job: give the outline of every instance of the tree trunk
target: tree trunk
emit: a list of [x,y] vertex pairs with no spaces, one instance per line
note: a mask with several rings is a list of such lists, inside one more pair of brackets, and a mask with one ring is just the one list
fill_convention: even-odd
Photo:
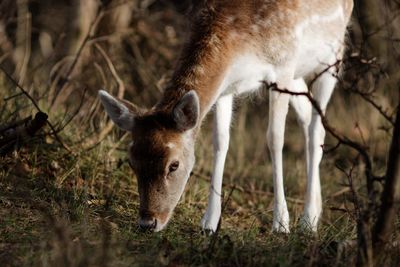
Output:
[[385,31],[381,30],[380,28],[385,22],[383,18],[382,9],[382,5],[380,1],[372,0],[355,0],[355,14],[358,18],[360,25],[362,42],[370,48],[369,51],[372,55],[377,56],[381,59],[386,55],[387,47],[387,42],[383,42],[384,38]]
[[397,213],[399,201],[400,201],[400,88],[399,91],[399,105],[397,108],[397,115],[389,154],[386,175],[384,190],[382,194],[381,207],[379,213],[378,219],[375,225],[373,235],[373,243],[375,251],[383,245],[387,244],[390,239],[391,235],[394,231],[395,221]]

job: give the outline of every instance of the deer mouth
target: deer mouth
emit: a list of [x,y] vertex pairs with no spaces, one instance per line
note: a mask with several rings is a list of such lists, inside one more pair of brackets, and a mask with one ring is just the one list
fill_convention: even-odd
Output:
[[164,229],[168,223],[170,218],[171,218],[171,212],[167,211],[169,212],[164,212],[160,214],[159,215],[156,220],[157,221],[156,225],[154,229],[154,232],[158,232]]
[[138,223],[141,230],[145,231],[149,231],[158,232],[164,229],[166,226],[168,222],[171,217],[171,212],[167,211],[168,212],[163,212],[159,214],[154,214],[154,216],[146,216],[140,217]]

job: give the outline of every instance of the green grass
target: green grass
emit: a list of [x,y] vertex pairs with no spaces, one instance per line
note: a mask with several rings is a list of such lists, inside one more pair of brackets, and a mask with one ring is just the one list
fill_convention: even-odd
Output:
[[[290,144],[286,147],[285,162],[285,186],[291,218],[292,233],[288,235],[271,233],[273,190],[269,163],[261,133],[254,133],[254,142],[235,147],[242,131],[233,131],[231,150],[227,162],[224,192],[227,205],[223,213],[220,231],[215,235],[208,235],[200,230],[199,222],[206,206],[211,158],[210,144],[209,123],[205,123],[197,150],[198,162],[184,194],[169,225],[160,233],[142,233],[137,226],[138,197],[135,179],[126,161],[124,142],[110,155],[109,150],[115,143],[117,131],[92,149],[84,149],[78,144],[71,147],[73,153],[66,151],[51,138],[39,138],[15,152],[0,159],[0,261],[7,266],[190,266],[346,266],[354,260],[355,246],[350,246],[344,249],[342,243],[355,240],[356,232],[354,219],[351,215],[352,208],[346,193],[334,195],[344,187],[339,183],[344,182],[334,165],[340,156],[327,155],[322,166],[323,179],[324,213],[318,236],[309,235],[298,229],[297,224],[302,211],[305,179],[301,149],[293,148]],[[79,128],[72,124],[61,136],[66,143],[74,143]],[[240,127],[241,120],[249,119],[245,113],[239,111],[234,127]],[[250,119],[249,128],[264,117]],[[350,213],[332,210],[332,207],[348,209]],[[298,127],[289,123],[289,130]],[[236,188],[228,200],[232,188]]]

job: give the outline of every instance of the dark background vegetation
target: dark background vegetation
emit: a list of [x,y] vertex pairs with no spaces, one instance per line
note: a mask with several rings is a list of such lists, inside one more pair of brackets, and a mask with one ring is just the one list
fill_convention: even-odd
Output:
[[[225,206],[219,232],[211,237],[200,232],[199,222],[206,206],[212,158],[210,119],[205,122],[197,146],[197,162],[193,175],[170,223],[164,231],[156,234],[142,233],[136,228],[138,197],[135,179],[127,163],[125,149],[130,137],[113,127],[96,98],[97,92],[101,88],[144,107],[151,107],[159,98],[175,64],[179,51],[188,33],[189,15],[194,10],[191,1],[143,0],[120,1],[72,0],[0,0],[0,266],[123,266],[140,265],[285,266],[348,266],[354,264],[372,264],[371,256],[378,266],[396,266],[400,265],[399,220],[397,213],[388,239],[372,253],[374,225],[379,214],[384,183],[387,172],[388,150],[392,141],[396,110],[399,104],[400,72],[400,2],[393,0],[357,0],[347,39],[348,47],[343,65],[344,71],[327,112],[328,124],[345,137],[359,144],[370,160],[373,175],[366,177],[367,165],[361,153],[328,134],[325,155],[321,165],[321,174],[324,211],[318,236],[309,235],[297,229],[298,220],[302,212],[306,185],[303,138],[294,116],[291,112],[287,124],[284,156],[285,187],[291,218],[292,233],[288,235],[271,234],[273,195],[271,168],[266,147],[267,106],[268,98],[267,88],[254,95],[240,97],[237,101],[230,148],[224,175]],[[49,115],[44,125],[28,118],[40,111]],[[372,178],[372,188],[366,187]]]

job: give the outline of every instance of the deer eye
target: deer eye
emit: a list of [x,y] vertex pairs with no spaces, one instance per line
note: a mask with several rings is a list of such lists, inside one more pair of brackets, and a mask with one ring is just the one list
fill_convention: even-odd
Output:
[[169,166],[169,173],[171,173],[177,170],[179,166],[179,161],[173,161]]

